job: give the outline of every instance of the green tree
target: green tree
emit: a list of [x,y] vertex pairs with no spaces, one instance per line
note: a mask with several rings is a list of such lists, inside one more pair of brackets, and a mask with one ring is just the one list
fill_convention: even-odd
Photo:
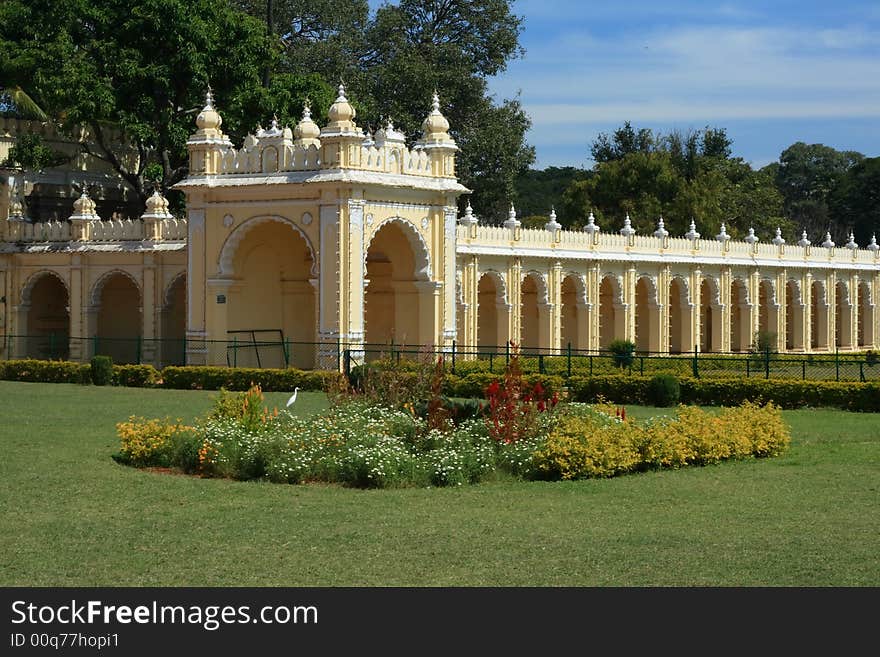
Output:
[[3,76],[13,85],[26,86],[36,101],[68,131],[86,125],[91,136],[81,146],[92,155],[109,163],[144,199],[152,187],[145,174],[152,164],[162,166],[162,186],[166,189],[187,175],[186,137],[194,131],[194,118],[204,103],[204,92],[211,84],[225,120],[224,127],[236,133],[248,129],[244,116],[269,118],[273,110],[294,110],[277,106],[293,79],[280,79],[276,85],[263,90],[260,79],[264,63],[276,61],[279,53],[268,38],[263,24],[224,4],[203,0],[146,0],[135,5],[119,0],[92,3],[85,0],[9,0],[0,5],[0,58]]
[[846,171],[828,197],[829,210],[838,227],[842,227],[845,231],[852,230],[856,240],[861,246],[865,246],[873,236],[880,232],[880,158],[864,158]]
[[557,215],[557,221],[565,227],[575,227],[581,225],[580,217],[566,214],[567,206],[563,207],[563,194],[574,181],[588,178],[592,172],[577,167],[559,167],[551,166],[541,170],[530,169],[521,174],[515,181],[515,203],[518,215],[527,216],[533,215],[544,217],[544,223],[551,208],[555,208]]
[[829,196],[839,183],[846,172],[863,158],[862,154],[852,151],[838,151],[822,144],[807,144],[803,142],[797,142],[782,152],[775,170],[777,185],[784,198],[784,213],[797,229],[805,228],[810,235],[820,235],[829,229],[835,241],[846,240],[847,227],[830,214],[828,204]]

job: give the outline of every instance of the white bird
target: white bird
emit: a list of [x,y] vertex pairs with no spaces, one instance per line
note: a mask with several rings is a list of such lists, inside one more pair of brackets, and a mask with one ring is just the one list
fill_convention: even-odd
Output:
[[296,400],[298,392],[300,388],[297,386],[294,391],[293,395],[291,396],[287,402],[286,406],[288,407],[292,405]]

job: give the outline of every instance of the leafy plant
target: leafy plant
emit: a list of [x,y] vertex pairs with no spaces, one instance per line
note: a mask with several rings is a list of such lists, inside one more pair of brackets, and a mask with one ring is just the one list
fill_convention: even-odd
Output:
[[91,377],[94,384],[99,386],[110,385],[113,381],[113,368],[112,357],[105,355],[97,355],[92,357],[90,362],[91,368]]
[[633,363],[636,346],[632,341],[619,339],[611,342],[608,347],[614,362],[619,368],[623,369],[630,366]]
[[662,407],[673,406],[679,402],[681,393],[678,379],[674,375],[668,374],[658,374],[653,377],[648,384],[647,395],[649,403],[655,406]]

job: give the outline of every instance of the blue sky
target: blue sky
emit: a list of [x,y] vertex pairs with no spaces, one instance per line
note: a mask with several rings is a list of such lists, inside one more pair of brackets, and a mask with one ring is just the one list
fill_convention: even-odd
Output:
[[[536,148],[536,169],[551,166],[592,167],[589,146],[601,131],[609,133],[625,122],[663,132],[714,127],[726,129],[735,153],[759,168],[778,159],[780,153],[793,142],[822,143],[840,150],[856,150],[870,157],[880,156],[880,0],[748,0],[725,2],[686,0],[512,0],[513,12],[524,18],[520,41],[526,52],[522,58],[512,61],[502,75],[490,80],[490,90],[497,100],[519,96],[533,124],[526,140]],[[385,1],[369,0],[373,10]]]
[[780,152],[794,142],[823,143],[838,149],[853,149],[872,157],[880,155],[880,1],[825,0],[716,2],[627,0],[622,2],[562,0],[514,0],[513,11],[525,19],[521,41],[526,55],[510,63],[507,71],[489,82],[496,100],[519,96],[534,125],[526,138],[537,149],[536,169],[552,165],[592,167],[588,146],[600,132],[610,132],[625,121],[662,132],[722,126],[733,140],[733,152],[758,167],[778,159]]

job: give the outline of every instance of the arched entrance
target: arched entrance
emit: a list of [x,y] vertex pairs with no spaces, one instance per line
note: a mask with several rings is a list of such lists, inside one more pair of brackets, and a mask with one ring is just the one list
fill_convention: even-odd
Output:
[[485,272],[480,278],[478,284],[478,293],[477,326],[478,346],[492,352],[504,352],[508,333],[508,311],[505,296],[505,290],[503,280],[497,272]]
[[585,322],[587,313],[585,287],[583,280],[577,274],[569,274],[563,279],[561,287],[561,347],[566,350],[570,344],[572,349],[588,349],[588,339]]
[[743,352],[748,351],[752,341],[749,324],[750,314],[750,305],[745,284],[742,280],[734,279],[731,284],[730,297],[731,295],[730,330],[731,339],[730,350],[736,352]]
[[669,348],[671,353],[681,353],[693,350],[690,304],[688,299],[687,282],[676,276],[670,283],[668,298],[669,320]]
[[104,276],[97,282],[92,295],[92,309],[95,313],[94,354],[110,356],[114,363],[127,364],[140,362],[142,347],[142,304],[139,286],[129,275],[120,271],[114,271]]
[[641,352],[660,352],[660,333],[659,310],[656,287],[652,279],[647,276],[643,276],[638,279],[635,290],[636,310],[635,320],[636,336],[636,349]]
[[67,360],[69,356],[69,340],[70,324],[68,291],[60,277],[54,272],[45,271],[34,275],[29,281],[22,293],[22,305],[26,312],[24,331],[26,336],[21,355],[30,358]]
[[758,310],[759,320],[759,331],[764,347],[775,349],[777,342],[778,308],[773,283],[768,280],[761,280],[759,286],[759,306]]
[[837,347],[846,349],[851,348],[853,344],[852,337],[852,305],[850,300],[848,287],[843,281],[837,281],[835,288],[835,342]]
[[811,348],[815,350],[826,351],[829,349],[829,338],[828,305],[825,286],[823,282],[819,281],[814,281],[811,286]]
[[860,347],[871,348],[874,343],[873,315],[874,309],[870,299],[870,286],[864,281],[860,281],[858,288],[858,343]]
[[600,285],[599,332],[599,347],[606,350],[613,340],[620,339],[625,339],[624,312],[621,287],[616,277],[611,274],[603,278]]
[[549,309],[546,285],[543,277],[538,272],[532,272],[525,275],[522,281],[521,288],[520,346],[524,350],[546,348],[550,346],[549,339]]
[[804,349],[804,317],[805,307],[799,286],[796,281],[789,280],[786,284],[786,351],[802,352]]
[[700,312],[701,316],[700,352],[719,352],[721,348],[721,338],[722,330],[720,294],[718,282],[713,278],[706,277],[702,279],[700,296],[701,304]]
[[271,217],[252,220],[237,229],[247,231],[240,236],[231,261],[232,283],[228,289],[226,304],[227,349],[226,360],[231,366],[284,368],[289,365],[300,368],[312,368],[315,362],[316,316],[315,293],[313,283],[315,265],[311,246],[297,228],[285,219]]
[[366,263],[366,285],[364,303],[365,337],[367,358],[375,358],[384,353],[391,344],[417,346],[436,344],[434,284],[430,280],[429,262],[427,252],[415,228],[405,221],[396,219],[384,223],[374,235],[367,250]]
[[163,305],[161,311],[161,345],[159,355],[161,366],[185,364],[186,307],[186,278],[184,273],[175,278],[167,288],[163,297]]

